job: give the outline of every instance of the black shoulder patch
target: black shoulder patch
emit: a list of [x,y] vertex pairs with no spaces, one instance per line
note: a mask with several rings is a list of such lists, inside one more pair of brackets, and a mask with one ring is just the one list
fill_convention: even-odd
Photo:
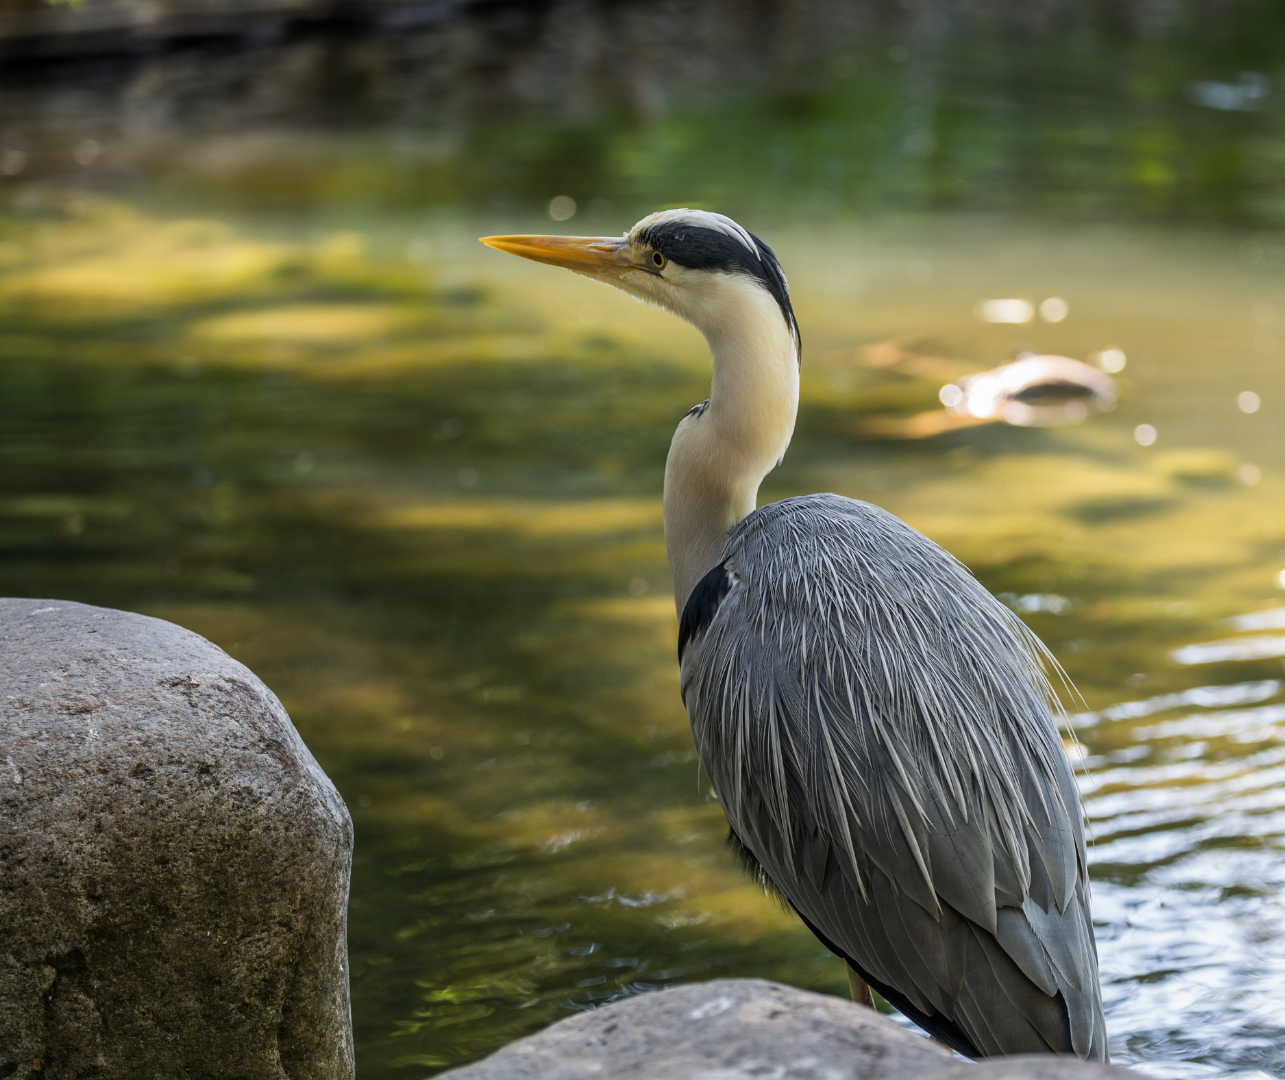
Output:
[[684,415],[684,419],[688,417],[697,416],[701,416],[707,409],[709,405],[709,399],[706,400],[694,406]]
[[730,589],[734,579],[721,562],[705,575],[693,589],[684,608],[680,621],[678,644],[678,658],[681,664],[683,654],[690,639],[708,627],[723,599]]

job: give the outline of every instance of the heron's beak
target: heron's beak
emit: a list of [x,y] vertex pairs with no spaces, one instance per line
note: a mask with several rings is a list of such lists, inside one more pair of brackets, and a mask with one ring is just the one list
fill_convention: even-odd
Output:
[[569,269],[588,276],[614,275],[635,266],[624,254],[624,239],[620,237],[573,237],[549,235],[511,235],[480,238],[480,242],[495,249],[536,261]]

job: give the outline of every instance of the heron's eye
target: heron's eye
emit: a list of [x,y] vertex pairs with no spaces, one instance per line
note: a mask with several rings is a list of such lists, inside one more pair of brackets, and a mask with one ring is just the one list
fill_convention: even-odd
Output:
[[651,258],[654,265],[657,269],[663,269],[667,262],[666,257],[661,253],[657,251],[653,251]]

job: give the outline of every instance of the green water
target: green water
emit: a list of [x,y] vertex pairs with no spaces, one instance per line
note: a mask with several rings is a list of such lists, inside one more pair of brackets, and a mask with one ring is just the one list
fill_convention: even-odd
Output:
[[[1042,45],[985,26],[923,43],[907,32],[830,48],[800,84],[695,80],[640,117],[607,93],[589,117],[478,118],[435,157],[402,152],[388,125],[313,118],[229,158],[230,133],[200,126],[142,146],[91,104],[102,160],[69,170],[38,156],[9,185],[0,234],[0,592],[120,606],[173,620],[218,642],[276,690],[352,811],[357,838],[349,924],[359,1074],[409,1080],[480,1056],[575,1010],[684,981],[754,974],[843,995],[842,965],[744,879],[723,847],[723,815],[700,786],[678,689],[659,500],[665,450],[676,419],[707,394],[708,360],[696,332],[589,282],[480,248],[476,235],[516,230],[621,231],[641,212],[670,202],[719,204],[772,243],[790,276],[806,348],[797,438],[761,499],[827,489],[880,503],[942,543],[1027,615],[1083,695],[1067,702],[1084,755],[1103,983],[1114,1056],[1158,1076],[1284,1076],[1285,650],[1284,234],[1279,234],[1281,115],[1272,92],[1250,112],[1200,107],[1187,84],[1277,69],[1275,17],[1246,4],[1204,47],[1190,29],[1150,38],[1091,24]],[[888,438],[888,424],[936,410],[941,383],[1029,349],[1085,357],[1111,345],[1128,354],[1117,410],[1056,431],[982,425],[923,439]],[[1057,295],[1070,302],[1066,321],[997,327],[975,317],[980,299]],[[572,194],[581,212],[556,226],[540,210],[554,194]],[[1134,440],[1140,423],[1157,429],[1154,446]]]

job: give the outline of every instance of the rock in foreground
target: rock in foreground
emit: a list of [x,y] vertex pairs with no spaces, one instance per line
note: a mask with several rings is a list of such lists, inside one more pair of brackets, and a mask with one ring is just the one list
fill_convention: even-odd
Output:
[[539,1034],[513,1043],[483,1061],[440,1075],[439,1080],[573,1080],[602,1077],[623,1080],[873,1080],[1101,1080],[1134,1075],[1125,1070],[1051,1055],[1014,1056],[971,1065],[955,1059],[947,1049],[908,1031],[870,1009],[843,1000],[757,979],[730,979],[680,987],[632,998],[560,1021]]
[[301,740],[277,699],[250,671],[198,635],[157,619],[69,602],[0,599],[0,1079],[7,1080],[167,1077],[261,1080],[347,1080],[354,1074],[344,931],[353,830],[342,801]]

